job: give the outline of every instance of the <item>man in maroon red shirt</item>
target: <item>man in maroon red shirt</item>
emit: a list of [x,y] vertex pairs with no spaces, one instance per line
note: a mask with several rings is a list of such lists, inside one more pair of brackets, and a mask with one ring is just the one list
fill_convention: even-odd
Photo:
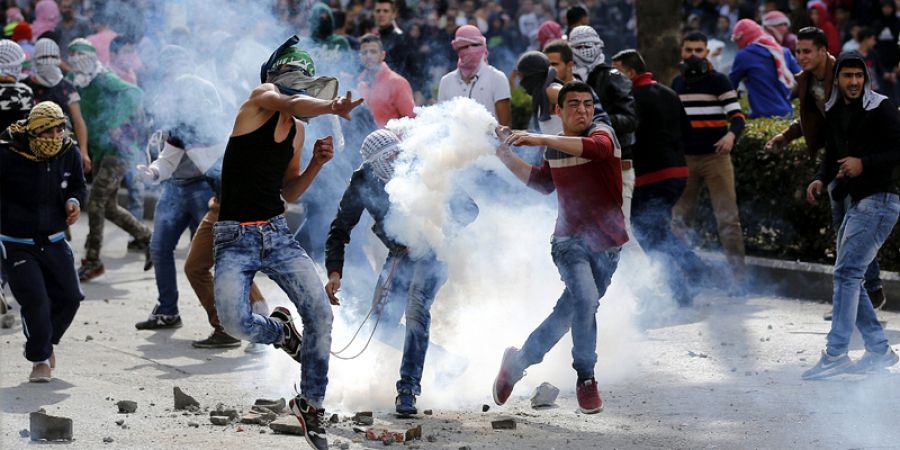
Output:
[[[521,350],[511,347],[506,350],[493,388],[494,400],[499,405],[504,404],[526,368],[541,361],[546,353],[571,329],[573,344],[573,365],[578,377],[576,392],[581,412],[589,414],[602,411],[602,403],[594,376],[596,360],[596,310],[617,266],[621,247],[627,240],[622,209],[621,149],[612,127],[602,122],[593,122],[593,93],[589,85],[579,81],[566,83],[558,95],[558,111],[563,123],[563,134],[558,136],[533,134],[501,127],[497,131],[502,141],[496,155],[516,176],[530,187],[545,194],[557,191],[559,211],[552,242],[552,255],[566,288],[551,313],[527,339]],[[513,155],[510,146],[547,146],[541,167],[532,166]]]

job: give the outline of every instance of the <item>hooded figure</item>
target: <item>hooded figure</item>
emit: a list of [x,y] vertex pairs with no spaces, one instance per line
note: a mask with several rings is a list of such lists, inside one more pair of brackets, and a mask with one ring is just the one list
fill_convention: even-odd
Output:
[[54,87],[62,81],[64,76],[60,67],[61,61],[59,46],[53,40],[46,38],[41,38],[36,42],[35,47],[33,70],[32,76],[41,85],[50,88]]
[[839,55],[841,52],[841,47],[840,36],[836,26],[832,23],[831,18],[828,12],[828,7],[820,1],[814,1],[809,3],[807,10],[808,15],[813,26],[820,28],[825,32],[828,42],[828,52],[833,55]]
[[537,38],[539,49],[542,50],[547,43],[554,40],[562,38],[562,30],[560,25],[554,21],[549,20],[542,23],[538,29]]
[[794,52],[796,48],[797,39],[796,35],[791,32],[790,28],[791,24],[790,20],[785,14],[780,11],[775,10],[768,13],[763,17],[762,24],[765,32],[771,35],[776,41],[780,45],[789,49]]
[[795,82],[793,73],[787,64],[783,48],[779,44],[771,35],[766,34],[760,26],[755,22],[749,19],[740,19],[735,27],[732,36],[732,40],[738,45],[739,49],[744,49],[752,44],[760,45],[770,53],[774,61],[775,67],[779,81],[789,89],[793,88]]
[[308,17],[308,23],[310,31],[310,37],[313,43],[321,46],[326,50],[348,51],[350,48],[348,40],[345,37],[334,34],[334,19],[332,11],[330,7],[320,2],[316,2],[312,7]]
[[[522,55],[517,63],[516,70],[521,75],[520,84],[532,98],[532,109],[534,126],[541,130],[544,134],[558,134],[562,129],[561,119],[552,113],[556,111],[551,107],[551,103],[546,91],[549,86],[555,82],[556,70],[550,66],[550,62],[546,55],[538,51],[530,51]],[[558,131],[551,133],[545,131],[543,123],[553,120],[555,116],[555,127]]]
[[595,30],[589,26],[578,26],[573,29],[568,38],[569,44],[572,48],[573,54],[575,61],[575,68],[574,73],[581,81],[587,81],[588,75],[593,71],[595,67],[605,62],[604,47],[604,43]]
[[43,33],[55,30],[61,19],[60,11],[58,6],[56,0],[39,0],[35,6],[35,19],[32,25],[32,32],[35,37],[40,38]]
[[47,101],[36,104],[29,114],[27,119],[21,120],[10,125],[0,139],[12,144],[9,149],[32,161],[46,161],[73,148],[75,144],[68,133],[62,133],[49,137],[40,137],[43,132],[55,127],[64,126],[66,122],[66,118],[61,108],[54,102]]
[[68,45],[69,63],[72,68],[71,80],[76,87],[83,88],[89,85],[97,75],[106,70],[98,58],[96,48],[87,40],[83,38],[76,38]]

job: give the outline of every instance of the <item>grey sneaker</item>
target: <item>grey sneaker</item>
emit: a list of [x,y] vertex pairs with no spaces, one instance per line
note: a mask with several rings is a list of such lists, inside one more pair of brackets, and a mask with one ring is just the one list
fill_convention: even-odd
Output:
[[819,361],[814,367],[809,369],[802,374],[802,379],[807,380],[823,379],[849,372],[847,371],[853,364],[852,360],[848,357],[847,353],[837,356],[828,355],[826,351],[822,350],[822,355]]
[[890,346],[884,353],[879,353],[871,352],[867,350],[861,358],[849,368],[848,372],[855,373],[867,373],[890,367],[898,363],[900,359]]

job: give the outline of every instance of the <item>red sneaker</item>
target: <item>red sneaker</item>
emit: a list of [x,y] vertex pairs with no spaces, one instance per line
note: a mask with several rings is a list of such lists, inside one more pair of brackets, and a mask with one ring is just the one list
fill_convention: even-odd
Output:
[[507,401],[513,390],[514,386],[524,375],[524,371],[514,367],[514,357],[518,352],[518,348],[510,347],[505,350],[498,375],[495,379],[493,387],[493,396],[494,400],[497,405],[502,405]]
[[594,414],[602,411],[602,402],[595,378],[592,378],[580,383],[576,387],[576,393],[580,411],[585,414]]

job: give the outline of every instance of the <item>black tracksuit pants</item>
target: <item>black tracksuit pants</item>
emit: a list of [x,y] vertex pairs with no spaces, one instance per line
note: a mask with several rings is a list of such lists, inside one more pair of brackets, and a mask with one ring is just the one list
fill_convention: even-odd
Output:
[[26,337],[25,358],[33,362],[43,361],[49,358],[53,350],[53,346],[58,344],[66,330],[72,322],[84,296],[81,290],[75,268],[72,250],[64,239],[58,242],[33,245],[8,242],[3,242],[5,253],[3,264],[12,294],[20,305],[24,333]]

